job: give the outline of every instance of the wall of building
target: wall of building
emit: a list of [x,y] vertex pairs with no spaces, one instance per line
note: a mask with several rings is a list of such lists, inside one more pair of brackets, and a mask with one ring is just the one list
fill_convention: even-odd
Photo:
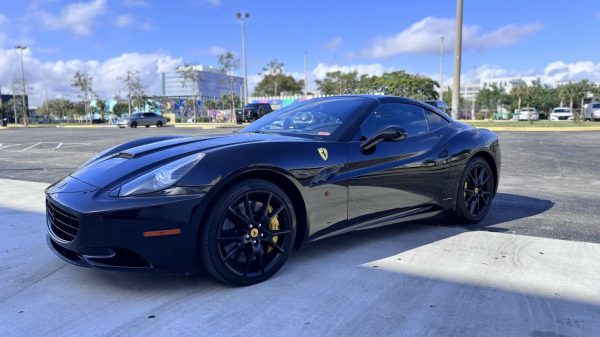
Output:
[[[225,94],[229,94],[231,89],[229,76],[219,72],[218,71],[196,71],[199,75],[200,79],[197,83],[197,89],[196,96],[208,99],[220,98]],[[162,95],[170,97],[189,97],[193,96],[193,86],[190,84],[184,85],[183,80],[183,76],[178,72],[167,72],[161,74],[162,86]],[[240,90],[243,85],[243,78],[235,76],[233,78],[233,89],[236,96],[240,96]]]

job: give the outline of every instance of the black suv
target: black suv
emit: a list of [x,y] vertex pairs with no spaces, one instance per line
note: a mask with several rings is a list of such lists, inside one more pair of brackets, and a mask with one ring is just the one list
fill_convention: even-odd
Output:
[[253,122],[263,116],[273,111],[271,105],[267,103],[252,103],[247,105],[242,109],[236,109],[236,120],[238,124],[245,122]]

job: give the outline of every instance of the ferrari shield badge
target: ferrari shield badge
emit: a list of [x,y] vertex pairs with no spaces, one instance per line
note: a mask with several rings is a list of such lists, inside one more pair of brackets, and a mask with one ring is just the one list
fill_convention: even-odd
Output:
[[319,154],[324,161],[327,161],[328,157],[328,152],[326,148],[318,148],[317,150]]

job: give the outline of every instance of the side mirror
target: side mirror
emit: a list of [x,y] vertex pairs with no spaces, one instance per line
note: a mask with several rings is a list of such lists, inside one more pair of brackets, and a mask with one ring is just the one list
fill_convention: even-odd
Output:
[[400,141],[406,139],[407,135],[406,130],[398,126],[386,126],[369,138],[365,140],[361,143],[361,149],[363,152],[368,151],[374,147],[379,143],[383,141]]

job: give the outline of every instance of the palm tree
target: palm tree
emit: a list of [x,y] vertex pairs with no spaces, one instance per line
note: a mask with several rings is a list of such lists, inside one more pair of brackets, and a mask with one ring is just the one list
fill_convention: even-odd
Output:
[[[80,97],[82,98],[82,102],[84,106],[84,115],[88,113],[88,106],[91,98],[93,94],[92,85],[92,78],[86,72],[78,71],[74,74],[71,85],[72,86],[79,89],[82,93]],[[90,124],[91,122],[91,115],[90,117]]]

